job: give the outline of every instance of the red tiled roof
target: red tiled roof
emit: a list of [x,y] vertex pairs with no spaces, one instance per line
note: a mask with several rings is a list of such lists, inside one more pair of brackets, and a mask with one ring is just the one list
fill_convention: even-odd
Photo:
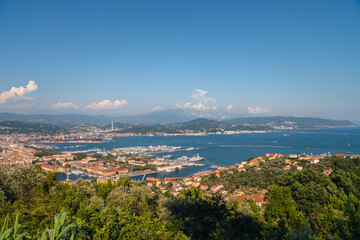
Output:
[[239,202],[237,203],[242,203],[245,199],[249,197],[253,199],[255,202],[259,203],[264,202],[264,196],[260,195],[241,195],[243,196],[233,197],[232,196],[228,198],[233,198],[237,200]]
[[251,196],[255,201],[256,202],[263,202],[264,200],[264,196],[260,195],[251,195]]

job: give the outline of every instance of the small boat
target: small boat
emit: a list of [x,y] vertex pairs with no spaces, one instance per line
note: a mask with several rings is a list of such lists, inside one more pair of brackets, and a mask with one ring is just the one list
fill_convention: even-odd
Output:
[[286,137],[291,137],[293,135],[289,134],[282,134]]
[[188,163],[184,163],[181,165],[186,166],[194,166],[197,164],[192,162],[186,162]]
[[165,159],[170,159],[174,157],[174,155],[169,154],[162,157]]
[[72,169],[71,174],[79,175],[83,175],[84,173],[82,171],[78,170],[73,170]]
[[189,157],[185,156],[182,156],[180,157],[176,159],[180,161],[185,161],[189,160]]
[[204,160],[204,158],[199,156],[199,154],[198,154],[195,156],[190,158],[189,161],[199,161]]

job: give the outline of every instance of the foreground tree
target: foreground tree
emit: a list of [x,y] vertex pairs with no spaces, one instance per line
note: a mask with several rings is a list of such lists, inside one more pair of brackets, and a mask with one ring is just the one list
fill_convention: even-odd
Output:
[[[303,213],[297,210],[295,206],[294,202],[292,198],[290,189],[287,187],[272,186],[270,189],[270,193],[267,198],[268,204],[265,209],[265,218],[268,223],[272,225],[271,230],[267,233],[271,235],[271,238],[282,239],[287,239],[290,235],[291,229],[296,229],[306,224],[306,220]],[[274,227],[278,230],[273,234]]]

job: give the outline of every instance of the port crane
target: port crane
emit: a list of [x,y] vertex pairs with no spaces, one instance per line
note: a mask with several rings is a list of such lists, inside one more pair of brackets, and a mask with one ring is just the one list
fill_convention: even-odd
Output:
[[66,173],[67,177],[65,181],[68,182],[70,181],[69,176],[69,171],[67,169]]

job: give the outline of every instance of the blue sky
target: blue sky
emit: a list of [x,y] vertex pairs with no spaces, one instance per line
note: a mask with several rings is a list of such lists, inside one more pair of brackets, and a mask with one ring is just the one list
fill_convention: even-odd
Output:
[[322,117],[360,121],[360,2],[323,0],[275,1],[124,1],[0,1],[0,111],[23,113],[74,113],[124,115],[146,113],[155,110],[180,108],[200,116],[255,116],[282,115]]

